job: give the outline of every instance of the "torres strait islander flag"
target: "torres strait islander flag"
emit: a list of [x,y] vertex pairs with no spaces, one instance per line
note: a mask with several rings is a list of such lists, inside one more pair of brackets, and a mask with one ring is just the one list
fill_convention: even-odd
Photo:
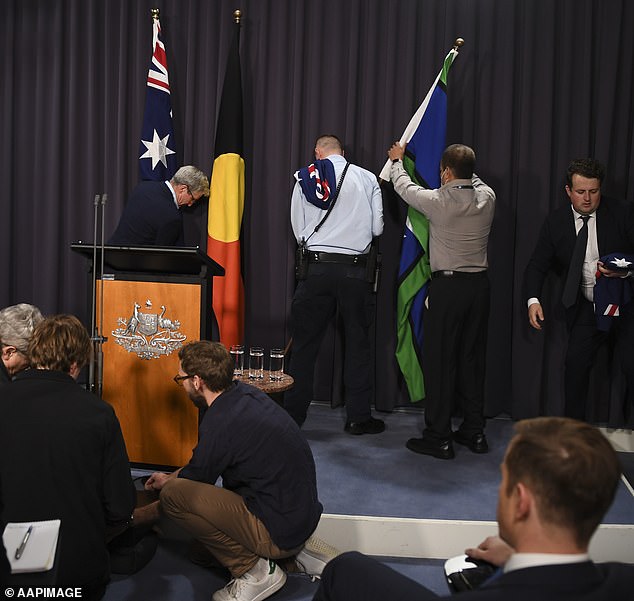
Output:
[[[409,206],[402,245],[398,276],[397,305],[397,340],[396,357],[407,386],[411,402],[422,400],[425,396],[425,391],[422,365],[423,315],[428,286],[431,275],[428,246],[429,231],[427,217]],[[463,41],[457,40],[456,45],[446,56],[441,70],[425,98],[408,125],[400,140],[401,145],[407,144],[404,160],[404,167],[414,182],[426,188],[432,189],[440,187],[439,167],[442,154],[445,147],[447,107],[447,78],[449,70]],[[388,160],[380,175],[382,180],[389,180],[390,164]]]
[[240,18],[236,16],[234,34],[228,57],[217,123],[209,201],[207,254],[225,269],[225,276],[215,278],[213,289],[213,308],[219,328],[220,340],[226,347],[243,342],[244,322],[244,290],[241,271],[240,234],[244,206],[245,168],[243,157],[243,128],[241,72],[239,51]]
[[152,9],[153,27],[153,51],[147,78],[147,85],[145,109],[139,149],[139,168],[141,180],[163,181],[171,179],[177,168],[177,162],[173,129],[170,90],[165,47],[161,39],[161,31],[158,9]]

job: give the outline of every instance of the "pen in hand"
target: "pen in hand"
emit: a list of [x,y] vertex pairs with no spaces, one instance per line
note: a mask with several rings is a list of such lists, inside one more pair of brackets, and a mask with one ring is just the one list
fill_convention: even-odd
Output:
[[33,529],[33,525],[30,525],[25,534],[24,537],[15,552],[15,560],[20,559],[23,553],[27,543],[29,539]]

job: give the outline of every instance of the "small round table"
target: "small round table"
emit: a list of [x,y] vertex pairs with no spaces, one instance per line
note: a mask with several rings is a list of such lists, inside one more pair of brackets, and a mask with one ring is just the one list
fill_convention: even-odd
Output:
[[293,387],[294,379],[289,375],[284,373],[281,380],[270,380],[270,370],[263,370],[263,378],[259,379],[251,379],[248,375],[248,369],[244,369],[242,376],[234,376],[234,379],[251,385],[270,395],[281,393]]

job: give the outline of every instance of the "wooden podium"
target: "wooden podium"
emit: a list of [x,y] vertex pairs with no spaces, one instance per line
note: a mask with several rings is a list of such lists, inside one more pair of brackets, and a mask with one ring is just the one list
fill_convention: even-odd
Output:
[[130,461],[136,464],[159,466],[180,466],[186,464],[197,441],[198,411],[182,388],[176,385],[172,379],[178,372],[178,348],[190,341],[215,338],[212,304],[212,276],[224,275],[224,269],[197,248],[127,247],[104,246],[102,271],[101,248],[78,243],[71,245],[72,250],[85,256],[89,261],[91,272],[95,268],[97,277],[91,276],[90,286],[96,285],[96,324],[103,318],[100,335],[107,339],[103,344],[103,375],[102,398],[113,406],[121,425]]

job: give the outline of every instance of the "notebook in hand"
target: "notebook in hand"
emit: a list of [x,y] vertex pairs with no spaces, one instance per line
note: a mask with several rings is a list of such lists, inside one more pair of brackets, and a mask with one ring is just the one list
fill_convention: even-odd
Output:
[[14,523],[7,523],[3,535],[3,541],[11,567],[12,574],[27,572],[40,572],[49,570],[53,567],[58,539],[61,520],[54,520]]

